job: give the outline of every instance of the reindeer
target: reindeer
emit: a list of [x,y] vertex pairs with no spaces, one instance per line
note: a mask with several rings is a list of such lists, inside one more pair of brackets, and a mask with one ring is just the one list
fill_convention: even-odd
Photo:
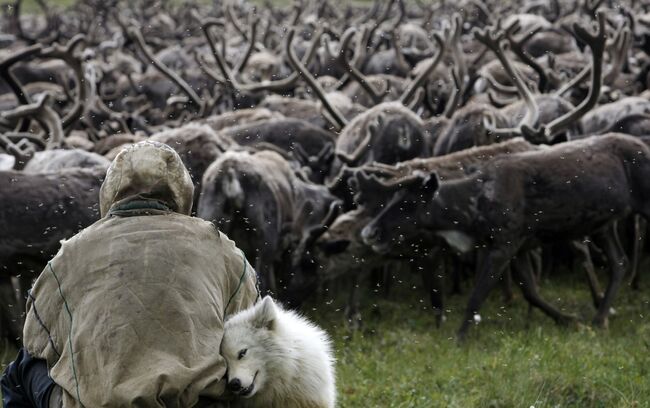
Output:
[[416,225],[435,231],[453,231],[485,253],[458,335],[462,339],[487,295],[511,259],[515,262],[524,295],[531,304],[541,309],[558,323],[574,321],[575,317],[559,311],[540,297],[524,255],[526,251],[549,239],[579,239],[587,235],[592,236],[607,255],[610,271],[610,281],[593,323],[598,326],[607,326],[607,314],[624,275],[625,256],[620,246],[615,225],[617,220],[634,213],[647,218],[650,214],[646,204],[650,193],[650,186],[645,181],[650,170],[650,151],[644,143],[628,136],[611,134],[560,144],[540,151],[526,152],[497,158],[464,178],[441,183],[435,172],[415,175],[409,180],[403,180],[388,204],[363,230],[362,235],[365,242],[383,249],[390,245],[390,230],[407,237],[415,232]]
[[[296,283],[305,276],[292,277],[292,269],[282,268],[284,255],[301,245],[303,249],[313,239],[310,227],[321,226],[323,221],[331,222],[330,207],[339,203],[324,187],[302,180],[295,175],[288,162],[275,152],[262,151],[256,153],[228,151],[212,163],[203,176],[203,189],[198,205],[197,216],[216,223],[219,228],[240,244],[247,256],[254,260],[254,266],[260,275],[263,289],[276,293],[281,297],[287,293],[292,296],[287,301],[300,302],[309,291],[303,286],[312,287],[313,280]],[[289,266],[301,263],[296,258]]]
[[[599,14],[599,31],[593,36],[578,25],[574,26],[575,35],[592,48],[591,80],[592,84],[588,95],[581,104],[574,108],[556,96],[533,95],[523,82],[519,74],[506,56],[503,46],[504,38],[509,37],[511,43],[519,47],[524,39],[518,41],[512,40],[512,35],[518,28],[517,23],[500,32],[493,28],[482,30],[475,30],[475,36],[494,52],[505,69],[514,80],[518,91],[525,100],[525,115],[522,104],[514,104],[497,111],[489,105],[469,105],[459,111],[452,117],[448,127],[437,140],[433,155],[438,155],[448,153],[472,146],[519,135],[523,135],[529,140],[536,143],[549,143],[583,116],[597,103],[601,85],[602,57],[605,45],[605,24],[604,15]],[[513,120],[519,121],[516,125],[504,125]],[[541,127],[537,127],[538,122],[544,123]]]

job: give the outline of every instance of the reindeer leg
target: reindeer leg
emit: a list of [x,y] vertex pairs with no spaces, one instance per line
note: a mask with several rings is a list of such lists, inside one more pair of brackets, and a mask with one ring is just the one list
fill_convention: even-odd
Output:
[[622,283],[625,273],[627,260],[623,250],[618,240],[616,227],[613,226],[596,235],[597,243],[605,252],[607,258],[610,271],[610,279],[603,300],[600,304],[596,315],[592,321],[595,326],[607,328],[608,324],[607,320],[611,305],[616,294]]
[[[512,276],[515,276],[515,278],[521,285],[521,280],[518,275],[515,262],[511,260],[510,266],[505,270],[511,274],[511,285],[513,280]],[[528,301],[527,316],[525,324],[526,329],[528,329],[533,315],[533,304]],[[535,276],[533,271],[531,274],[533,278],[535,286],[539,280]],[[529,256],[530,252],[529,253],[525,256]],[[532,268],[532,263],[531,266]]]
[[447,251],[444,256],[443,265],[445,272],[449,272],[451,276],[452,282],[452,289],[450,294],[462,294],[462,281],[464,273],[464,268],[456,258]]
[[[527,255],[529,263],[531,267],[531,274],[534,284],[538,287],[541,280],[541,273],[542,269],[541,258],[541,247],[534,250],[528,251]],[[528,318],[526,324],[526,328],[531,320],[533,311],[533,307],[529,302],[528,311]],[[514,269],[514,266],[511,268]],[[516,274],[516,271],[513,272]]]
[[424,288],[429,293],[431,305],[434,311],[436,322],[436,328],[440,327],[445,318],[444,313],[444,278],[442,264],[439,262],[435,262],[436,255],[439,253],[439,248],[435,248],[426,258],[426,265],[420,268]]
[[275,272],[275,268],[272,262],[270,262],[267,266],[266,264],[266,269],[267,273],[266,274],[268,278],[268,289],[271,293],[275,294],[279,293],[277,291],[277,281]]
[[542,268],[540,275],[540,281],[542,277],[547,277],[551,275],[552,271],[556,269],[558,263],[557,259],[554,255],[555,249],[553,245],[544,245],[542,248],[541,260]]
[[348,326],[351,330],[355,331],[361,329],[362,320],[359,308],[360,300],[359,285],[362,280],[365,273],[363,270],[359,270],[352,275],[351,286],[345,311],[344,315]]
[[634,218],[634,228],[635,226],[633,257],[630,280],[631,289],[638,290],[639,288],[639,265],[641,261],[642,251],[645,242],[647,229],[647,221],[641,217],[637,215]]
[[[392,266],[390,262],[385,265],[372,269],[369,278],[369,285],[370,289],[376,293],[381,292],[381,296],[385,299],[387,299],[390,293],[390,290],[387,277],[391,266]],[[383,288],[380,292],[379,288]]]
[[575,321],[577,317],[563,313],[547,302],[539,295],[533,273],[529,255],[528,253],[519,253],[513,261],[514,265],[513,270],[516,274],[518,283],[522,290],[524,296],[530,305],[537,307],[553,319],[559,324]]
[[7,277],[0,278],[0,333],[8,339],[15,347],[21,347],[21,342],[23,322],[23,318],[16,309],[15,294],[12,284],[11,279]]
[[260,280],[260,290],[262,294],[272,294],[277,295],[277,288],[274,267],[272,262],[272,258],[263,256],[262,254],[257,254],[255,261],[255,270],[258,272]]
[[[384,300],[389,298],[392,279],[389,279],[391,270],[391,266],[394,270],[395,266],[392,262],[388,262],[387,264],[373,269],[369,277],[369,288],[375,295],[381,295]],[[376,302],[373,302],[373,306],[371,312],[372,318],[378,318],[382,315],[379,306]]]
[[33,278],[27,274],[23,273],[18,277],[12,277],[12,287],[16,301],[15,306],[15,314],[20,317],[20,322],[21,328],[24,324],[24,319],[26,315],[26,307],[27,295],[32,285]]
[[603,298],[603,293],[597,276],[594,267],[590,254],[589,246],[586,243],[577,241],[571,241],[570,247],[575,256],[576,256],[581,260],[581,264],[587,276],[594,306],[598,308]]
[[504,269],[502,280],[502,286],[503,304],[510,304],[514,297],[512,287],[513,280],[512,277],[512,267],[508,267]]
[[457,334],[457,339],[462,342],[465,338],[471,323],[474,323],[474,318],[490,292],[499,281],[504,269],[508,264],[513,251],[504,249],[496,249],[489,252],[479,267],[479,271],[476,282],[467,306],[463,320]]
[[541,247],[531,251],[529,253],[531,260],[533,268],[533,274],[536,282],[540,282],[542,278],[543,265],[542,262],[542,249]]

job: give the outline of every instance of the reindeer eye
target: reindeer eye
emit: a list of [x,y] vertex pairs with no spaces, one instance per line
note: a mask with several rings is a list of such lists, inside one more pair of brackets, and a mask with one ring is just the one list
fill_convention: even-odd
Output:
[[239,351],[238,356],[238,360],[240,360],[246,355],[247,351],[247,349],[243,349]]

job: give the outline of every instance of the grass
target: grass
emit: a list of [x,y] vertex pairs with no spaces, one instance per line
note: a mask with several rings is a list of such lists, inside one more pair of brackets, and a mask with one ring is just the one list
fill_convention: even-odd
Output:
[[[332,299],[321,297],[307,308],[307,314],[331,334],[335,342],[339,407],[387,408],[444,407],[502,407],[569,408],[650,407],[650,293],[623,289],[616,301],[617,314],[611,318],[609,330],[596,330],[587,325],[567,328],[559,327],[536,309],[529,317],[527,307],[519,293],[510,305],[503,305],[499,291],[495,292],[482,310],[482,323],[472,329],[466,343],[457,346],[454,336],[468,294],[449,298],[448,312],[449,320],[438,330],[418,281],[394,281],[390,296],[384,297],[381,290],[367,291],[363,313],[365,319],[361,330],[351,332],[343,318],[345,287],[331,291],[340,294]],[[593,314],[586,285],[581,281],[554,279],[543,283],[542,293],[555,304],[582,315],[587,321]],[[15,350],[5,350],[0,356],[5,363],[15,357]]]
[[[312,310],[308,313],[332,334],[336,345],[339,406],[344,407],[600,407],[650,407],[650,309],[650,296],[646,293],[623,290],[616,303],[617,315],[610,319],[610,330],[595,330],[586,325],[570,328],[557,327],[551,320],[536,309],[529,318],[527,307],[520,295],[510,306],[503,306],[498,292],[493,296],[481,313],[484,322],[474,329],[465,344],[458,346],[454,337],[467,296],[457,296],[449,300],[449,319],[440,329],[436,329],[433,315],[427,308],[422,292],[411,283],[402,283],[387,300],[371,292],[368,302],[378,306],[381,317],[373,317],[372,306],[365,308],[366,323],[361,331],[351,332],[343,321],[343,303],[334,300]],[[577,310],[589,317],[594,313],[589,307],[589,294],[582,282],[546,282],[542,291],[549,300],[570,310]]]
[[[21,12],[26,14],[37,13],[39,14],[43,12],[36,0],[23,0]],[[46,4],[51,7],[54,7],[60,10],[63,10],[68,7],[74,4],[76,0],[45,0]]]
[[[42,11],[36,0],[23,0],[23,13],[41,13]],[[60,9],[64,9],[74,4],[76,0],[46,0],[46,4],[57,7]],[[278,7],[289,7],[294,3],[293,0],[274,0],[273,4]],[[361,5],[371,3],[373,0],[347,0],[350,2]],[[260,5],[264,5],[264,0],[249,0],[250,3]],[[172,0],[172,3],[182,4],[184,0]],[[201,0],[205,3],[210,3],[210,0]],[[332,2],[333,6],[338,4],[336,2]]]

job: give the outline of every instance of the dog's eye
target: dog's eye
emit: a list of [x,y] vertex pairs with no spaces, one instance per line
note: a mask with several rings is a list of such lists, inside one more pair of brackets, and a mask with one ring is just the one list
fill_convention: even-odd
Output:
[[247,349],[243,349],[239,351],[238,356],[238,360],[240,360],[246,355]]

